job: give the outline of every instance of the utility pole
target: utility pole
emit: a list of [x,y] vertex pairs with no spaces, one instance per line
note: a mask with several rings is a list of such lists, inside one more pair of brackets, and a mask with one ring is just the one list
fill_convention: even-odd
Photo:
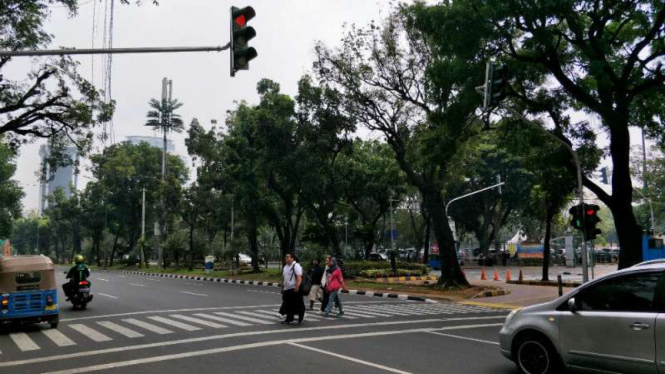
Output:
[[144,268],[143,267],[145,263],[145,253],[144,249],[145,243],[145,203],[146,205],[145,198],[145,193],[146,191],[144,187],[142,190],[142,227],[141,236],[140,259],[140,268]]
[[393,210],[392,203],[393,199],[390,199],[390,226],[391,224],[390,232],[391,244],[391,248],[394,252],[395,249],[394,236],[394,229],[393,214]]

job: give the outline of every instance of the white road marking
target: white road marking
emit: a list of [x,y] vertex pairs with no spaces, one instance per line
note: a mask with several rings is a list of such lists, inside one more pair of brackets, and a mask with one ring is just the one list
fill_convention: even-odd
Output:
[[118,299],[118,297],[116,296],[111,295],[103,293],[96,293],[99,295],[114,299]]
[[25,333],[13,333],[8,335],[14,342],[20,350],[24,352],[27,351],[39,350],[41,348]]
[[173,314],[175,315],[169,315],[169,317],[175,318],[202,325],[213,328],[226,328],[227,326],[213,322],[204,320],[197,318],[192,317],[183,315]]
[[271,317],[278,320],[282,318],[280,315],[276,314],[267,315],[250,311],[238,311],[238,313],[242,313],[242,314],[250,316],[250,317],[267,318]]
[[[257,336],[279,334],[292,334],[294,330],[288,329],[269,329],[271,330],[254,331],[250,331],[209,336],[154,343],[143,344],[89,351],[19,360],[12,361],[0,362],[0,367],[10,367],[63,360],[65,360],[130,351],[148,349],[226,339],[240,337]],[[465,321],[489,319],[504,319],[506,316],[493,316],[491,317],[468,317],[437,319],[430,319],[410,321],[388,321],[362,324],[363,327],[386,326],[395,326],[407,324],[419,324],[458,321]],[[504,322],[498,323],[463,325],[459,325],[440,328],[425,328],[414,330],[414,332],[441,331],[447,330],[479,328],[502,326]],[[314,327],[305,327],[297,328],[299,332],[347,329],[358,328],[359,324],[353,324],[320,326]],[[142,321],[134,320],[122,320],[131,323],[131,321],[142,323]],[[399,331],[404,332],[408,330],[393,330],[390,331]]]
[[258,290],[247,289],[246,291],[248,292],[265,293],[270,294],[274,294],[281,295],[281,293],[279,292],[264,291]]
[[253,325],[248,323],[237,321],[235,321],[230,319],[217,316],[200,313],[196,314],[193,315],[195,316],[213,320],[238,326],[251,326]]
[[359,313],[346,310],[348,308],[345,308],[344,312],[344,316],[351,316],[357,318],[376,318],[376,316]]
[[154,325],[146,322],[134,319],[123,319],[122,321],[142,328],[144,329],[161,335],[166,334],[173,333],[173,331]]
[[203,297],[207,297],[209,295],[205,294],[201,294],[185,291],[178,291],[181,293],[192,295]]
[[484,340],[467,337],[455,335],[441,333],[434,331],[428,331],[428,333],[439,335],[447,337],[465,340],[495,345],[500,345],[500,343],[499,342]]
[[46,336],[58,346],[60,347],[76,345],[76,343],[70,339],[65,335],[61,332],[56,329],[49,329],[41,331]]
[[362,309],[370,311],[390,313],[390,314],[402,316],[414,315],[416,313],[406,313],[396,308],[383,307],[375,306],[366,306]]
[[196,331],[201,330],[201,328],[176,321],[172,320],[159,316],[152,316],[150,317],[146,317],[149,319],[178,328],[179,328],[186,331]]
[[351,307],[343,307],[343,309],[347,309],[351,311],[352,312],[357,312],[362,313],[367,315],[371,315],[381,317],[389,317],[393,316],[389,314],[366,310],[365,308]]
[[151,281],[160,282],[161,280],[156,279],[152,278],[147,278],[147,280]]
[[70,324],[69,327],[82,334],[88,338],[96,342],[102,342],[109,341],[113,340],[113,339],[87,326],[80,324]]
[[109,280],[101,278],[95,278],[95,280],[104,281],[104,282],[108,282]]
[[[303,343],[323,341],[350,339],[369,337],[394,335],[412,333],[419,333],[431,331],[431,328],[419,328],[421,329],[398,330],[381,331],[365,333],[334,335],[306,338],[300,338],[269,341],[218,348],[158,356],[129,360],[125,360],[116,362],[70,369],[45,373],[43,374],[74,374],[91,372],[165,361],[196,357],[263,347],[274,346],[293,343]],[[460,326],[453,326],[442,328],[449,330],[487,327],[487,325],[464,325]],[[40,362],[50,361],[48,357],[36,359]],[[123,349],[136,349],[137,346],[130,346]],[[0,363],[0,367],[5,366],[9,363]],[[317,328],[310,328],[308,329],[299,329],[299,331],[315,329]],[[237,334],[229,334],[223,337],[226,337]],[[284,332],[284,330],[271,330],[276,331]],[[341,326],[336,326],[333,328],[338,328]],[[106,354],[111,350],[106,350]],[[88,354],[91,352],[81,352]]]
[[220,315],[236,319],[262,324],[269,325],[269,324],[273,324],[273,322],[269,322],[264,319],[251,318],[251,317],[234,314],[222,312],[214,312],[214,314]]
[[147,287],[143,284],[133,283],[128,283],[128,285],[139,287]]
[[113,322],[107,321],[99,321],[96,323],[108,329],[118,333],[129,338],[137,338],[145,336],[140,333],[117,324]]
[[291,342],[286,344],[300,348],[324,354],[338,358],[368,366],[390,372],[401,374],[411,374],[413,373],[392,368],[382,365],[377,364],[367,361],[347,356],[342,355],[327,351],[295,343]]

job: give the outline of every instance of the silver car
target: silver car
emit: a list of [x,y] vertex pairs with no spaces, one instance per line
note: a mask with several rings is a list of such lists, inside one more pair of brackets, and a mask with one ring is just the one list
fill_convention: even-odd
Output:
[[665,373],[665,286],[664,281],[665,263],[641,264],[641,265],[615,272],[579,287],[554,301],[513,311],[508,316],[500,333],[501,352],[516,363],[520,372],[530,374],[557,374],[567,370],[597,373],[643,373],[648,374]]

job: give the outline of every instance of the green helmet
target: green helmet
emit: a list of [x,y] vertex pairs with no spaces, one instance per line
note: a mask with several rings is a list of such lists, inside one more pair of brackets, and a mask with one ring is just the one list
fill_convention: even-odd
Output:
[[75,256],[74,261],[77,264],[81,264],[85,262],[85,257],[79,254]]

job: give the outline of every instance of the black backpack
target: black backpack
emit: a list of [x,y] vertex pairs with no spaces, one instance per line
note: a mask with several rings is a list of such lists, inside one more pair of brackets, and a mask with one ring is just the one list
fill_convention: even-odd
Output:
[[[299,291],[299,294],[303,296],[308,296],[311,290],[312,286],[312,280],[310,276],[303,271],[302,280]],[[292,265],[292,278],[296,275],[295,272],[295,265],[296,264]]]

